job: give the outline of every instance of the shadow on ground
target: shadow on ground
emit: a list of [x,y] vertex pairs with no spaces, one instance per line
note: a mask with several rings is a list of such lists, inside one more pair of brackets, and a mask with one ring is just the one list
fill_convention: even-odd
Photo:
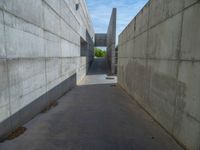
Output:
[[106,63],[106,59],[104,58],[95,58],[91,66],[90,67],[88,72],[87,75],[92,75],[107,74],[108,73],[108,69]]
[[78,85],[90,85],[107,84],[116,84],[117,82],[117,77],[115,76],[109,76],[106,74],[110,71],[107,69],[106,60],[105,58],[96,58],[90,68],[87,75]]

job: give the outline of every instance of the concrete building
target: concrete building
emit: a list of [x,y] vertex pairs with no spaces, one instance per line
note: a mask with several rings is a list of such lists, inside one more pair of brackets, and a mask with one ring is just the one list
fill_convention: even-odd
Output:
[[117,14],[117,10],[115,7],[112,12],[107,33],[107,63],[109,67],[110,71],[111,69],[111,74],[116,74],[116,64],[117,66],[115,59],[116,61],[116,50],[115,52],[116,44],[116,26]]
[[117,68],[116,57],[117,57],[116,52],[116,30],[117,14],[117,9],[115,8],[113,8],[111,15],[111,16],[108,28],[107,33],[96,33],[95,36],[95,46],[106,47],[107,47],[107,57],[106,55],[107,61],[107,67],[110,71],[109,74],[111,74],[115,75],[116,73]]
[[93,50],[94,32],[88,12],[85,0],[77,1],[79,0],[0,0],[0,137],[1,137],[28,121],[62,95],[74,86],[86,75],[87,69],[93,58]]
[[196,150],[200,150],[200,67],[200,21],[199,17],[200,11],[200,0],[150,0],[146,5],[130,23],[123,32],[119,35],[119,49],[118,76],[119,84],[158,122],[180,143],[187,149]]
[[[148,149],[148,145],[153,149],[159,149],[163,147],[168,150],[175,149],[183,149],[172,138],[188,150],[200,150],[200,41],[200,0],[150,0],[119,36],[119,46],[117,52],[115,48],[117,9],[113,9],[107,33],[95,34],[90,19],[85,0],[0,0],[0,140],[16,129],[29,121],[39,113],[54,105],[57,100],[84,78],[93,59],[93,46],[106,46],[108,51],[107,62],[111,74],[116,74],[116,57],[118,61],[118,80],[121,87],[138,102],[132,102],[131,98],[120,88],[114,84],[112,77],[107,77],[104,59],[99,59],[93,67],[94,72],[90,72],[87,82],[96,80],[100,77],[101,85],[95,84],[78,86],[69,96],[69,101],[66,101],[68,96],[64,96],[59,106],[48,114],[44,115],[39,120],[35,119],[35,124],[31,124],[27,139],[26,135],[21,137],[22,140],[7,142],[0,146],[8,146],[12,143],[10,149],[17,146],[19,150],[22,143],[22,149],[27,149],[30,143],[34,146],[41,149],[46,146],[56,149],[58,145],[65,149],[67,139],[69,149],[74,146],[78,149],[83,147],[101,149]],[[137,103],[149,113],[171,136],[170,136],[139,107]],[[54,134],[58,135],[49,140],[48,137]],[[103,70],[96,68],[96,66],[104,66]],[[45,139],[40,141],[40,135]],[[23,144],[24,140],[29,141]],[[103,76],[95,74],[103,74]]]

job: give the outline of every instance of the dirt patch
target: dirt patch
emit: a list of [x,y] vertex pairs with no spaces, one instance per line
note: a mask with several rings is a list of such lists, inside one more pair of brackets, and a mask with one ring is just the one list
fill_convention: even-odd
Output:
[[41,111],[41,113],[45,113],[49,111],[51,109],[57,106],[58,104],[58,102],[57,101],[54,101],[50,102],[48,106]]
[[0,142],[1,143],[2,143],[8,140],[12,140],[18,137],[24,133],[27,129],[24,127],[20,127],[18,128],[11,133],[4,139],[1,141]]

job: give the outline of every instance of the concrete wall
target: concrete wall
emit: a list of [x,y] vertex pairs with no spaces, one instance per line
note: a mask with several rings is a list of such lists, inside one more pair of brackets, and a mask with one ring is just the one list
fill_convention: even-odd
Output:
[[[93,43],[94,33],[86,6],[85,0],[80,1],[79,8],[77,11],[75,5],[77,0],[0,0],[0,137],[19,126],[23,123],[28,120],[39,112],[52,101],[56,99],[63,94],[73,86],[85,76],[88,64],[93,57]],[[82,37],[88,44],[88,55],[81,57],[81,47],[80,40]]]
[[195,150],[200,150],[200,21],[199,17],[200,11],[200,0],[150,0],[146,5],[119,36],[119,50],[118,77],[119,83],[131,96],[135,98],[142,107],[147,111],[180,143],[188,149]]
[[103,33],[95,33],[95,46],[98,47],[106,47],[107,45],[107,34]]
[[107,60],[108,66],[111,71],[111,74],[115,74],[116,72],[116,63],[115,59],[116,55],[115,49],[116,39],[116,25],[117,13],[117,9],[115,8],[114,7],[112,12],[110,21],[107,33]]

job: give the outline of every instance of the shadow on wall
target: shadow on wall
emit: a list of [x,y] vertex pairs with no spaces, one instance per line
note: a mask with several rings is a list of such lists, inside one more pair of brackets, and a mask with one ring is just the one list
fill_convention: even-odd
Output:
[[4,141],[4,139],[14,131],[19,128],[26,123],[32,119],[37,115],[40,113],[44,112],[48,107],[52,107],[50,105],[54,104],[57,100],[74,87],[76,86],[76,74],[74,74],[63,82],[35,100],[31,103],[23,108],[19,111],[1,123],[0,124],[0,141]]
[[195,150],[199,150],[200,146],[200,100],[199,102],[200,97],[199,93],[200,89],[200,65],[199,61],[200,55],[199,51],[200,29],[199,31],[200,22],[198,14],[200,13],[200,4],[199,0],[189,1],[188,2],[180,0],[150,0],[119,36],[118,67],[118,76],[119,84],[144,107],[146,111],[150,113],[172,136],[187,149]]

